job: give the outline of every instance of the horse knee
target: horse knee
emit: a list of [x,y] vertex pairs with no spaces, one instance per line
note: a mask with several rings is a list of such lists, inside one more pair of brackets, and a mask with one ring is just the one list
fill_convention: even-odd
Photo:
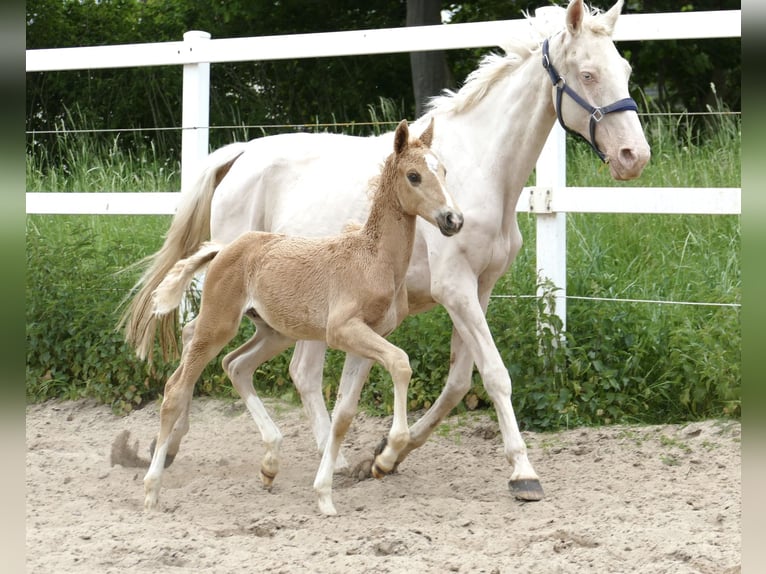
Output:
[[504,399],[511,396],[512,390],[512,385],[510,376],[507,370],[504,368],[494,368],[482,374],[485,389],[492,400],[496,402],[497,400]]
[[400,381],[409,382],[412,375],[412,370],[408,355],[404,351],[400,350],[396,357],[392,362],[390,366],[390,373],[394,382]]

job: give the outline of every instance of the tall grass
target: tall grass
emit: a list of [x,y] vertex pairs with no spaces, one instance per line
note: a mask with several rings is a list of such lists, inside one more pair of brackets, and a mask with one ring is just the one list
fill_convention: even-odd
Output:
[[[536,333],[535,321],[544,308],[535,297],[535,218],[529,214],[518,215],[526,244],[510,271],[499,281],[487,312],[495,340],[514,380],[514,401],[522,427],[542,429],[620,421],[669,422],[709,417],[740,415],[739,307],[603,300],[597,298],[698,303],[739,303],[741,290],[738,216],[572,214],[568,216],[568,296],[567,333]],[[138,275],[130,265],[159,248],[170,219],[159,216],[27,216],[27,398],[33,402],[53,397],[93,397],[111,405],[122,413],[157,397],[174,365],[158,361],[151,368],[137,361],[115,330],[119,304]],[[179,166],[149,145],[125,152],[118,141],[67,135],[57,156],[66,160],[52,163],[39,148],[27,146],[27,189],[31,191],[167,191],[179,189]],[[740,186],[740,119],[726,115],[701,128],[688,119],[653,115],[644,121],[654,156],[641,179],[629,186]],[[442,308],[408,319],[391,338],[411,355],[414,373],[409,395],[410,409],[429,407],[441,390],[448,370],[451,323]],[[571,141],[568,153],[569,185],[618,187],[587,146]],[[260,368],[255,378],[260,392],[298,399],[287,375],[288,352]],[[371,412],[390,413],[392,392],[387,375],[376,367],[363,393],[362,405]],[[209,366],[198,385],[197,393],[232,395],[231,389],[218,364]],[[343,356],[330,352],[326,372],[326,398],[333,402]],[[477,373],[471,391],[460,409],[490,406]],[[389,103],[372,109],[371,117],[385,121],[397,108]],[[566,337],[566,345],[553,345],[560,335]],[[238,341],[250,334],[245,325]]]

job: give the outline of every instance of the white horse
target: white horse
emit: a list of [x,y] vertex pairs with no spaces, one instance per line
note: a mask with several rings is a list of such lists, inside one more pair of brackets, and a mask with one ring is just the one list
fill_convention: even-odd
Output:
[[[407,280],[409,311],[413,315],[443,304],[453,323],[450,370],[444,388],[435,403],[410,429],[409,442],[399,454],[397,464],[421,444],[469,390],[474,363],[496,410],[506,458],[512,467],[508,488],[517,499],[538,500],[544,496],[538,477],[529,460],[511,402],[511,380],[486,321],[485,312],[494,284],[508,269],[523,243],[516,220],[516,203],[557,117],[564,127],[584,137],[607,164],[615,180],[638,178],[649,159],[650,151],[628,90],[630,65],[619,55],[611,36],[624,2],[620,0],[607,12],[590,11],[581,0],[572,0],[567,8],[546,8],[546,18],[529,18],[531,27],[539,36],[509,41],[505,55],[488,55],[459,91],[433,99],[429,111],[412,126],[422,129],[434,117],[440,125],[431,147],[448,167],[447,186],[463,210],[465,224],[462,233],[447,242],[432,226],[419,224]],[[127,338],[141,357],[151,356],[157,326],[151,312],[151,293],[176,261],[193,253],[210,234],[216,241],[229,242],[246,230],[262,230],[297,235],[324,235],[338,231],[351,221],[363,221],[369,208],[368,185],[391,146],[392,133],[365,138],[328,134],[293,134],[272,136],[226,146],[211,154],[197,183],[185,191],[162,248],[150,258],[150,264],[123,319]],[[296,345],[289,371],[300,394],[321,452],[329,433],[330,419],[321,393],[325,344],[301,341]],[[341,387],[350,379],[365,380],[372,362],[349,354],[344,367]],[[176,324],[170,316],[160,323],[164,351],[176,345]]]

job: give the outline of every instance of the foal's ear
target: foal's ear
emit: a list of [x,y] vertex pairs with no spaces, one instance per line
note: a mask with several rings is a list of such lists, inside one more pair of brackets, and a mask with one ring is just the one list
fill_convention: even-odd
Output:
[[566,23],[569,33],[574,36],[579,34],[582,28],[582,24],[584,16],[584,11],[583,0],[572,0],[569,5],[566,12]]
[[397,127],[394,138],[394,150],[397,155],[401,154],[407,147],[409,143],[409,133],[407,120],[403,119]]
[[434,125],[434,119],[432,116],[430,123],[426,129],[421,135],[419,139],[426,147],[431,147],[433,137]]

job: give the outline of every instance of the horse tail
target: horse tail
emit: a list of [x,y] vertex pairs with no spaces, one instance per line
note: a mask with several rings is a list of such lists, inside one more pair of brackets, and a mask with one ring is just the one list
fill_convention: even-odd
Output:
[[222,249],[224,245],[213,242],[205,242],[198,251],[191,256],[175,263],[165,277],[153,292],[152,296],[153,304],[153,314],[163,316],[176,310],[180,304],[186,291],[191,283],[196,273],[203,269]]
[[159,344],[164,359],[177,357],[179,353],[177,334],[178,330],[179,314],[177,310],[158,317],[153,312],[152,294],[166,275],[177,261],[195,252],[203,242],[210,238],[211,203],[215,189],[237,159],[245,150],[246,143],[234,143],[216,150],[206,158],[203,170],[192,186],[182,192],[179,204],[161,249],[133,265],[147,268],[121,304],[125,304],[130,296],[134,294],[121,317],[117,329],[124,329],[125,341],[134,348],[138,358],[152,363],[155,334],[159,329]]

